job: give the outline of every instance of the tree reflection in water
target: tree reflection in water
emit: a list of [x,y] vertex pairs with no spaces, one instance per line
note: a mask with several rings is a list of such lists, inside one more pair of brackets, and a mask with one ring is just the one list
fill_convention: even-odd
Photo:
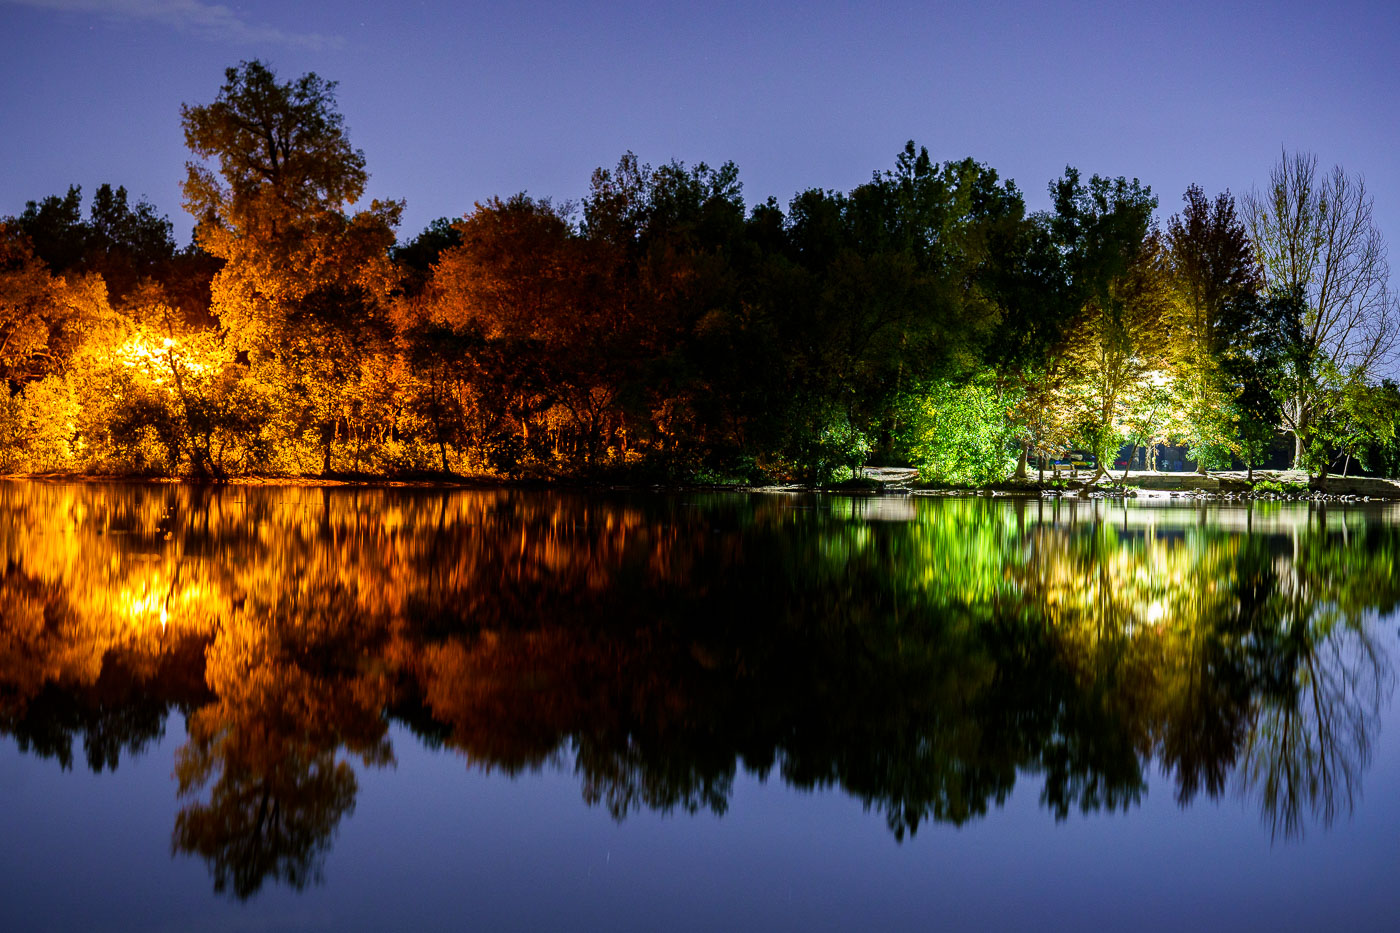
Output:
[[[209,861],[218,891],[230,886],[238,896],[247,898],[269,877],[300,888],[315,877],[339,820],[353,809],[357,786],[354,770],[340,755],[353,753],[367,766],[392,761],[382,710],[387,696],[385,678],[376,665],[360,663],[369,641],[347,604],[345,587],[319,592],[313,582],[296,593],[289,608],[280,604],[281,593],[267,605],[256,595],[225,624],[219,625],[206,655],[205,676],[217,700],[193,712],[188,724],[189,740],[178,754],[175,772],[184,806],[177,818],[173,841],[175,850],[199,853]],[[213,780],[207,802],[198,793]]]
[[270,879],[298,887],[316,879],[341,819],[355,807],[356,769],[392,762],[388,724],[398,719],[425,741],[455,749],[471,767],[513,775],[547,767],[573,768],[586,800],[621,818],[640,809],[725,812],[739,770],[804,788],[839,788],[882,814],[897,839],[929,820],[961,824],[1006,801],[1019,780],[1034,782],[1052,815],[1133,808],[1160,767],[1181,804],[1237,790],[1258,801],[1273,832],[1289,837],[1350,810],[1394,676],[1375,623],[1396,608],[1400,521],[1394,513],[1271,508],[1214,511],[969,500],[918,501],[888,522],[884,500],[718,496],[616,498],[518,492],[2,485],[0,501],[0,726],[25,748],[70,766],[78,739],[93,770],[115,767],[161,734],[170,709],[186,714],[188,738],[175,763],[181,807],[171,844],[208,861],[217,887],[247,898]]

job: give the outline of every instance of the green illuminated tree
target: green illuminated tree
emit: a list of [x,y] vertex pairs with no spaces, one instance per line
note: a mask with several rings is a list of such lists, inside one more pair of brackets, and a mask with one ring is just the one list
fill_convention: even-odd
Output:
[[[793,406],[788,448],[799,461],[819,455],[827,465],[861,466],[868,452],[893,457],[896,438],[909,436],[899,414],[919,409],[918,395],[944,381],[975,378],[979,355],[993,338],[1006,304],[1016,304],[1013,267],[1023,259],[1024,205],[1019,191],[993,170],[970,159],[937,164],[911,141],[897,157],[895,167],[846,195],[816,190],[804,192],[792,201],[786,225],[786,265],[779,264],[770,296]],[[997,382],[994,391],[1014,397],[1013,387]]]
[[996,482],[1005,479],[1011,468],[1011,453],[1016,427],[1008,413],[1009,401],[988,376],[958,384],[946,382],[933,384],[917,397],[918,408],[909,414],[911,440],[909,446],[913,462],[924,479],[969,485]]
[[1068,374],[1067,388],[1078,411],[1078,438],[1095,456],[1101,477],[1124,439],[1123,417],[1135,393],[1150,391],[1152,374],[1165,371],[1166,327],[1172,301],[1164,246],[1153,228],[1152,216],[1157,199],[1136,180],[1110,179],[1094,175],[1086,186],[1075,168],[1067,168],[1064,177],[1050,185],[1056,209],[1050,227],[1064,254],[1079,309],[1067,327],[1063,353]]
[[1243,352],[1240,341],[1254,330],[1248,316],[1260,306],[1254,298],[1262,282],[1244,223],[1236,216],[1234,198],[1226,191],[1211,202],[1199,187],[1192,185],[1184,194],[1185,208],[1167,222],[1168,260],[1178,295],[1170,322],[1170,356],[1185,435],[1200,470],[1229,467],[1231,453],[1239,451],[1231,416],[1235,396],[1226,368],[1229,356]]
[[1372,388],[1368,405],[1372,418],[1372,429],[1363,440],[1357,456],[1364,468],[1379,475],[1393,478],[1400,477],[1400,387],[1394,380],[1386,379],[1378,386]]

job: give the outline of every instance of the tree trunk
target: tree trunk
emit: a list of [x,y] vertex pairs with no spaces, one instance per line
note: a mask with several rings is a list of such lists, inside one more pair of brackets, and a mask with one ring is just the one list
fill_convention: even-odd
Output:
[[1132,447],[1128,458],[1126,458],[1123,473],[1121,480],[1126,483],[1133,460],[1137,455],[1138,446],[1135,442]]
[[1303,469],[1305,460],[1305,444],[1304,439],[1308,432],[1309,420],[1306,410],[1301,407],[1294,432],[1295,436],[1295,454],[1293,469]]
[[432,395],[432,404],[431,409],[437,443],[439,447],[441,465],[441,469],[444,474],[448,473],[448,465],[442,421],[442,410],[441,393],[435,385]]
[[1014,476],[1015,479],[1022,481],[1027,480],[1027,465],[1029,444],[1022,444]]

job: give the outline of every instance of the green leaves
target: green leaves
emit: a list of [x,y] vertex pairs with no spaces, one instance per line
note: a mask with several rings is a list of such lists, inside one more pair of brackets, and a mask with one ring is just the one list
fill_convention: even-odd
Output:
[[909,422],[907,443],[914,465],[919,468],[921,479],[947,483],[973,485],[997,482],[1006,479],[1014,464],[1011,448],[1014,437],[1014,425],[1009,415],[1013,401],[997,394],[989,378],[984,376],[961,383],[942,379],[930,385],[927,391],[910,397],[906,409]]

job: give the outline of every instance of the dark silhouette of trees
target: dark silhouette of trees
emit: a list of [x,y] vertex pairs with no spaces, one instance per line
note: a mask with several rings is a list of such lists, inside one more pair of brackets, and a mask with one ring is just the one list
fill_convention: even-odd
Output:
[[175,287],[183,272],[170,221],[156,212],[156,208],[144,199],[131,206],[126,188],[102,183],[94,193],[86,221],[81,217],[82,195],[80,187],[71,185],[64,196],[51,196],[27,203],[24,211],[13,221],[16,228],[28,238],[36,255],[46,263],[52,274],[77,278],[89,273],[102,276],[113,304],[121,304],[144,280]]

